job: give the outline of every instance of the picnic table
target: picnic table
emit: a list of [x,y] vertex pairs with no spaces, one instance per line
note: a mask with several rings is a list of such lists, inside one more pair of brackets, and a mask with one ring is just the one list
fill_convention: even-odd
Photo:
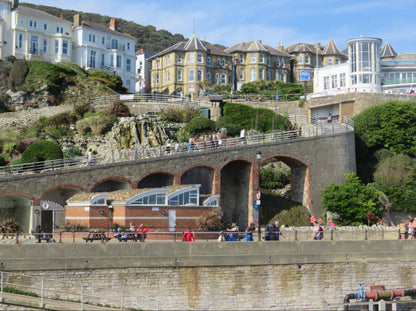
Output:
[[141,234],[139,234],[135,232],[123,232],[125,233],[120,233],[116,236],[115,237],[121,242],[126,242],[129,240],[136,242],[139,240],[140,242],[141,240]]
[[85,242],[91,241],[89,242],[92,242],[96,240],[108,242],[111,238],[106,236],[104,232],[89,232],[88,236],[82,238],[86,241]]

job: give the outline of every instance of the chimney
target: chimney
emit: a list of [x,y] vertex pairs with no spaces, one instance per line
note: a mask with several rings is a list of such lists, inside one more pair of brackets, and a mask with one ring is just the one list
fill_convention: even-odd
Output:
[[109,26],[109,28],[115,31],[119,30],[118,29],[118,22],[116,18],[111,18]]
[[74,25],[72,26],[76,27],[79,27],[80,25],[80,16],[81,15],[77,14],[75,16],[74,14],[74,19],[73,23]]
[[63,13],[61,11],[60,18],[63,19]]
[[14,10],[12,9],[17,9],[17,8],[19,5],[19,0],[12,0],[12,4],[11,9]]

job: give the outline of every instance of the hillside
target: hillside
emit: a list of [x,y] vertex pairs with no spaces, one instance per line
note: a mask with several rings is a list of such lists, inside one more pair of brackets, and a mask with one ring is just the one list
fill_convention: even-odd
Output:
[[[127,21],[121,18],[117,17],[119,30],[129,34],[137,38],[136,49],[144,49],[156,52],[158,52],[178,42],[186,40],[182,34],[173,34],[166,30],[158,30],[153,26],[149,25],[147,26],[143,26],[131,21]],[[67,10],[54,7],[39,5],[28,3],[22,3],[22,5],[40,10],[41,10],[55,16],[60,17],[62,12],[64,20],[73,21],[74,15],[79,14],[80,16],[80,20],[85,20],[104,25],[109,25],[111,17],[98,14],[72,10]]]

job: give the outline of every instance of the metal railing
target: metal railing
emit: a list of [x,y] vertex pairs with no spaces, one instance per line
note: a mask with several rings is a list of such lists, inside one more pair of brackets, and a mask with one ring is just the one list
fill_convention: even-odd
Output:
[[[302,116],[290,115],[289,119],[296,124],[299,128],[295,130],[287,131],[277,131],[272,133],[253,135],[248,135],[244,141],[239,137],[220,139],[218,141],[202,140],[196,140],[192,146],[188,143],[183,143],[171,146],[170,150],[166,145],[153,148],[139,148],[127,150],[122,157],[116,160],[113,156],[104,159],[99,155],[95,157],[94,165],[146,159],[151,158],[199,152],[212,151],[220,151],[226,148],[231,148],[239,146],[262,144],[279,141],[286,141],[301,138],[305,138],[354,130],[354,123],[346,117],[341,124],[336,122],[325,124],[321,120]],[[69,158],[11,165],[0,167],[0,178],[12,175],[28,174],[58,170],[80,167],[88,165],[86,157],[74,157]]]
[[[364,227],[337,227],[335,228],[325,227],[323,233],[323,241],[345,241],[352,240],[356,241],[379,240],[396,240],[400,239],[399,229],[393,226],[391,227]],[[91,232],[84,232],[54,231],[56,232],[28,233],[4,233],[0,234],[0,244],[22,244],[45,243],[86,243],[88,237]],[[150,227],[146,234],[145,241],[162,242],[182,242],[186,228],[156,228]],[[308,241],[313,240],[313,231],[312,227],[293,227],[289,228],[282,228],[280,240],[287,241]],[[198,228],[194,228],[195,239],[200,242],[217,241],[221,235],[226,237],[229,231],[198,231]],[[108,229],[100,229],[104,234],[105,238],[90,240],[91,243],[95,242],[119,243],[120,239],[116,238],[117,232],[104,232]],[[245,235],[244,231],[230,233],[236,233],[239,237],[238,241],[243,240]],[[141,232],[125,230],[121,233],[141,235]],[[263,227],[260,234],[264,240],[267,233]],[[259,240],[257,230],[253,235],[255,241]],[[128,240],[138,242],[141,240],[137,236],[137,240],[130,239]],[[96,233],[93,229],[93,233]]]
[[[151,296],[138,293],[132,290],[99,286],[73,281],[66,281],[46,278],[39,276],[33,276],[25,274],[8,272],[1,272],[0,283],[0,301],[4,302],[6,294],[5,289],[13,289],[14,292],[21,292],[22,298],[25,296],[27,301],[37,302],[43,308],[50,304],[60,305],[60,309],[65,309],[65,305],[69,303],[75,303],[79,305],[79,310],[101,310],[98,308],[105,305],[107,309],[122,310],[136,309],[153,310],[195,310],[163,299],[159,299]],[[23,299],[21,305],[25,305]],[[26,295],[31,294],[32,296]]]

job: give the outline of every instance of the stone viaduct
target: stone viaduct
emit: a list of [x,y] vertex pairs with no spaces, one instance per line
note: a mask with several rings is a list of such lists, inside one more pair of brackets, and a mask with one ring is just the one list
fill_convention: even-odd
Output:
[[[258,184],[258,164],[255,152],[262,151],[262,161],[274,158],[287,164],[291,169],[292,199],[307,206],[317,215],[323,211],[321,192],[332,183],[343,183],[345,174],[356,172],[354,131],[326,135],[293,139],[254,145],[241,145],[225,149],[176,155],[140,160],[45,172],[34,174],[12,176],[0,178],[0,207],[14,208],[17,215],[33,214],[35,207],[39,208],[42,201],[56,202],[58,205],[65,206],[68,199],[76,193],[85,192],[100,192],[124,189],[131,189],[153,187],[161,187],[174,184],[201,184],[201,194],[220,195],[220,203],[225,219],[229,221],[236,221],[242,225],[253,220],[254,212],[252,206]],[[34,214],[23,224],[25,228],[30,229]]]

